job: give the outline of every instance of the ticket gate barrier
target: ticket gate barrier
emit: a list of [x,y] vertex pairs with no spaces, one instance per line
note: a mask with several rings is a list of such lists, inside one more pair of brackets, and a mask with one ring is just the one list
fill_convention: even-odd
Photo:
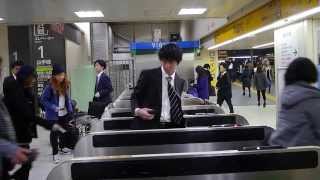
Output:
[[171,180],[262,180],[318,180],[320,176],[319,159],[320,147],[298,147],[283,149],[243,151],[232,150],[226,151],[202,152],[180,153],[160,154],[138,155],[109,156],[86,158],[78,158],[64,162],[52,170],[46,180],[92,180],[115,179],[154,179],[158,180],[162,179]]

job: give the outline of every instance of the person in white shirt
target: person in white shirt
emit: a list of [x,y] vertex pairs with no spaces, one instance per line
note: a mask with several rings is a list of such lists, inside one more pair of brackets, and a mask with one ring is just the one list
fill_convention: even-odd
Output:
[[185,81],[178,76],[176,69],[182,58],[182,50],[175,44],[167,44],[160,49],[159,56],[161,67],[142,71],[136,86],[132,95],[132,109],[136,117],[132,125],[132,129],[144,129],[165,128],[184,127],[183,113],[181,107],[181,94],[185,87]]

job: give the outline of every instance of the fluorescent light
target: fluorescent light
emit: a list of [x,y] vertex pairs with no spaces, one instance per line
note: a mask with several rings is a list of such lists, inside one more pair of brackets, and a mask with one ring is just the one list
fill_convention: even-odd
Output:
[[178,15],[197,15],[205,13],[207,10],[207,8],[183,8],[179,11]]
[[104,17],[104,14],[99,10],[95,10],[97,11],[80,11],[74,12],[78,17],[82,18],[86,18],[99,17]]
[[247,58],[248,59],[252,57],[259,57],[257,56],[234,56],[232,57],[228,57],[228,59],[240,59]]
[[267,43],[255,46],[251,47],[254,49],[257,49],[267,47],[275,45],[274,44],[274,42],[269,42],[271,43]]
[[302,20],[318,13],[320,13],[320,6],[317,7],[300,13],[291,16],[287,18],[282,19],[258,29],[245,34],[232,39],[212,46],[207,49],[209,50],[213,50],[240,40],[257,35],[257,34],[271,30],[272,30],[291,24],[298,21]]
[[5,18],[0,18],[0,21],[3,21],[4,19]]

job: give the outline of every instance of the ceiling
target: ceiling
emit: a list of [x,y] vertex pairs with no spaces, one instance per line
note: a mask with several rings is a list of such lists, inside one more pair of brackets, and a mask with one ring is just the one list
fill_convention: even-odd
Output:
[[[240,10],[249,4],[254,2],[254,0],[0,0],[0,17],[5,18],[5,22],[9,24],[21,24],[42,23],[65,22],[78,22],[83,21],[98,22],[113,22],[136,21],[152,21],[175,20],[183,20],[209,17],[214,18],[228,17],[229,16]],[[81,10],[101,10],[104,14],[105,18],[94,18],[80,19],[72,12]],[[209,9],[205,14],[196,16],[177,16],[178,13],[181,8],[197,8],[204,7]]]
[[272,30],[261,33],[260,33],[252,37],[249,37],[232,43],[219,48],[221,50],[233,50],[248,49],[252,49],[253,46],[255,46],[272,42],[274,41],[274,32],[275,31]]

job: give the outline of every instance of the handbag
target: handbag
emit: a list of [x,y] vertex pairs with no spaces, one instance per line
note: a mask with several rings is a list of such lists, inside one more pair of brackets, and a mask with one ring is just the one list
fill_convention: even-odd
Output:
[[88,115],[90,115],[96,117],[100,119],[105,109],[105,108],[108,104],[109,103],[95,101],[91,101],[90,103],[89,101]]

